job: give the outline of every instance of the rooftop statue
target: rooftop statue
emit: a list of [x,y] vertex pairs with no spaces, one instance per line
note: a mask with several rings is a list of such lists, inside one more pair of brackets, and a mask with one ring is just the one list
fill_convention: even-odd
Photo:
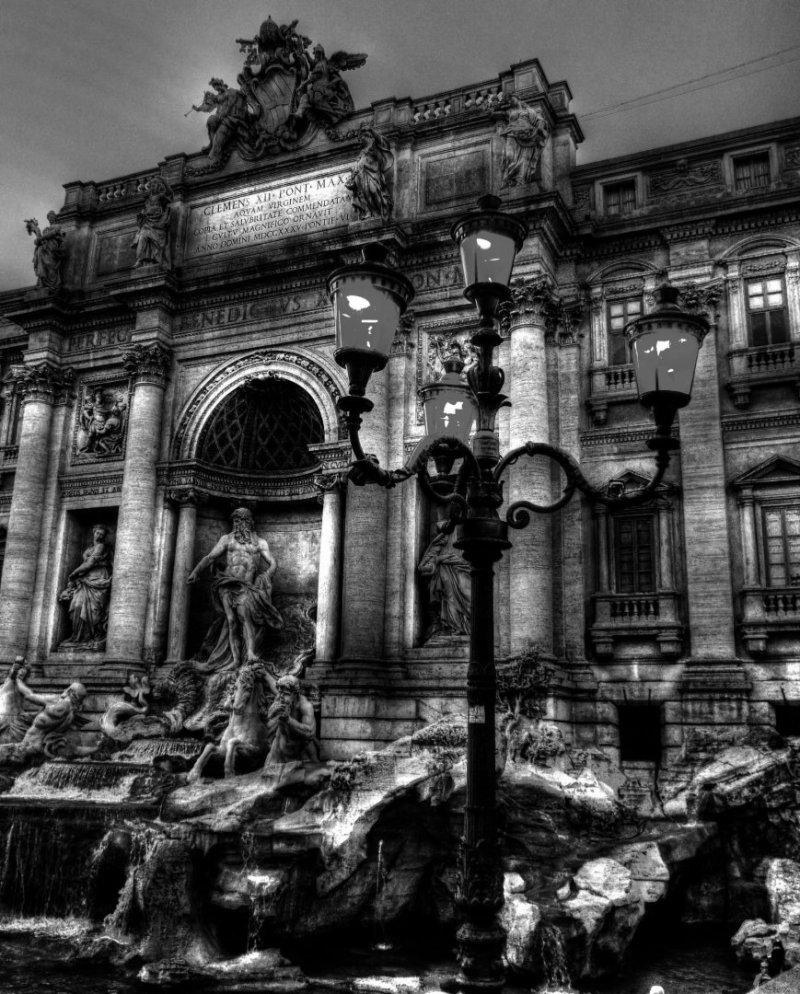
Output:
[[222,536],[212,550],[200,561],[187,578],[187,582],[194,583],[202,571],[224,559],[224,569],[215,571],[212,580],[212,597],[218,616],[209,631],[199,654],[206,672],[236,669],[244,663],[257,661],[265,656],[264,641],[270,630],[283,628],[283,619],[272,603],[272,578],[278,566],[266,540],[256,534],[253,516],[247,508],[239,508],[232,514],[233,530]]
[[524,102],[514,94],[510,94],[493,116],[501,122],[498,133],[505,138],[505,146],[503,155],[501,188],[527,184],[534,179],[541,155],[549,134],[549,128],[543,116],[532,106]]
[[108,540],[108,527],[98,524],[93,527],[93,542],[83,553],[82,562],[69,574],[67,586],[58,599],[68,604],[71,629],[70,635],[61,645],[66,647],[81,646],[94,650],[104,649],[107,630],[113,559],[113,549]]
[[136,252],[136,266],[149,265],[157,265],[167,269],[171,268],[170,227],[172,192],[162,179],[156,177],[148,183],[148,191],[144,206],[137,216],[138,231],[133,241]]
[[37,279],[37,286],[53,290],[61,289],[62,283],[62,268],[65,254],[63,229],[56,224],[57,215],[53,210],[47,214],[48,224],[42,231],[36,218],[26,219],[25,224],[27,233],[35,236],[33,266]]
[[383,135],[371,128],[364,128],[361,133],[362,149],[354,168],[345,185],[350,193],[353,208],[360,219],[379,217],[387,220],[393,207],[392,188],[392,171],[394,160],[389,143]]
[[207,172],[220,168],[235,147],[244,160],[255,160],[301,146],[322,127],[335,139],[331,127],[354,111],[354,103],[341,72],[362,66],[368,56],[339,51],[328,57],[319,43],[310,52],[311,39],[297,32],[297,20],[279,26],[270,16],[260,27],[256,37],[236,40],[246,61],[237,79],[238,88],[228,87],[220,78],[213,78],[201,104],[192,106],[192,111],[212,113],[207,123],[209,135],[209,165],[193,172]]

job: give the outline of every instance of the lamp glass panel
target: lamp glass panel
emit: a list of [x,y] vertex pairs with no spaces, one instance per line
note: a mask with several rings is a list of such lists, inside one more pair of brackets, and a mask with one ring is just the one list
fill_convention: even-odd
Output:
[[400,317],[400,307],[396,298],[387,290],[377,285],[369,278],[357,277],[344,277],[335,289],[334,298],[337,348],[354,349],[374,353],[382,357],[388,357]]
[[489,231],[483,229],[465,236],[460,243],[461,258],[466,287],[479,283],[495,283],[507,286],[510,279],[516,253],[516,244],[514,239],[507,235]]
[[427,388],[423,406],[426,435],[430,437],[441,436],[456,436],[466,443],[469,437],[477,417],[477,407],[470,390],[462,384],[448,384],[443,383],[434,385],[437,389]]
[[689,398],[700,344],[696,335],[678,326],[650,327],[634,340],[632,347],[636,378],[640,396],[660,391],[669,391]]

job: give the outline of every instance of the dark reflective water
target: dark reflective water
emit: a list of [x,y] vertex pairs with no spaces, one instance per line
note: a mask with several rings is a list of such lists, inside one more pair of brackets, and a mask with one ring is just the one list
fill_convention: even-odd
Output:
[[[694,944],[687,938],[666,947],[651,946],[639,949],[622,978],[580,988],[593,994],[648,994],[652,985],[660,984],[667,994],[746,994],[752,987],[752,972],[738,969],[726,946],[718,942]],[[95,969],[69,963],[70,937],[66,933],[62,940],[24,935],[0,937],[0,994],[141,994],[158,989],[104,968]],[[363,950],[350,973],[340,964],[327,971],[325,963],[318,963],[314,973],[327,980],[325,988],[312,985],[307,994],[330,994],[333,986],[346,990],[348,980],[359,977],[357,990],[369,993],[363,979],[370,974],[397,978],[424,975],[428,970],[420,963],[400,963],[404,957]],[[215,983],[201,985],[191,983],[180,988],[198,994],[226,989]],[[423,988],[435,988],[434,977],[430,975],[423,979]],[[249,994],[258,994],[259,987],[251,982],[245,986]],[[235,983],[228,990],[237,990]]]

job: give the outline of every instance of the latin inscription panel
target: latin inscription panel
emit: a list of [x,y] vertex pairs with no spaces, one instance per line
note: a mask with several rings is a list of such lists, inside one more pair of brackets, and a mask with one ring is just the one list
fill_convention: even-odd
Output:
[[247,189],[208,203],[192,206],[190,210],[186,250],[187,261],[258,244],[310,233],[348,223],[353,217],[350,198],[345,183],[351,172],[347,170],[290,183]]

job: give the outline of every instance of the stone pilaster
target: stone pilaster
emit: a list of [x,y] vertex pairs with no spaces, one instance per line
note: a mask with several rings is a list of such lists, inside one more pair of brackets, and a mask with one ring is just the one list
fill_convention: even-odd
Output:
[[[554,545],[554,587],[557,597],[554,613],[555,622],[554,647],[556,654],[571,662],[585,657],[586,600],[584,586],[586,537],[582,501],[576,496],[554,518],[556,541]],[[580,461],[580,407],[578,399],[582,394],[580,377],[581,343],[580,322],[583,311],[579,300],[573,295],[560,303],[552,338],[557,370],[556,392],[560,402],[557,407],[558,446]],[[566,482],[562,474],[559,490]]]
[[65,397],[72,380],[72,371],[47,361],[18,367],[15,387],[20,393],[24,403],[17,467],[6,540],[6,549],[0,594],[0,658],[10,659],[26,651],[43,521],[46,485],[51,471],[51,456],[49,444],[54,406]]
[[[512,449],[528,441],[550,442],[550,419],[548,407],[545,338],[548,321],[552,318],[555,298],[545,277],[536,277],[530,280],[516,281],[512,287],[510,358],[511,382],[509,392],[513,402],[510,413],[510,445]],[[545,654],[553,650],[552,544],[552,521],[549,515],[534,515],[528,527],[509,535],[514,547],[509,552],[510,576],[510,646],[512,654],[524,651],[534,642]],[[508,503],[523,499],[542,504],[551,502],[551,468],[548,460],[523,458],[510,468],[508,475]]]
[[[341,655],[345,661],[375,661],[383,657],[387,563],[387,518],[389,501],[397,498],[397,488],[391,492],[376,486],[356,486],[351,483],[348,487],[345,512],[342,602]],[[377,456],[382,466],[388,467],[388,377],[385,370],[372,375],[366,394],[374,402],[374,409],[365,416],[360,438],[365,452]]]
[[336,659],[339,647],[341,606],[343,515],[347,478],[345,473],[324,473],[315,478],[315,486],[321,491],[322,514],[318,576],[316,647],[316,661],[330,662]]
[[153,535],[156,499],[156,465],[161,437],[164,390],[171,355],[161,345],[137,345],[123,355],[123,362],[131,377],[132,392],[128,426],[128,436],[118,525],[107,643],[107,660],[113,662],[142,663],[150,575],[153,568]]
[[[398,487],[388,500],[387,536],[385,630],[384,655],[390,659],[397,659],[403,654],[405,639],[405,623],[416,580],[416,562],[409,571],[405,553],[408,548],[408,536],[405,525],[409,503],[415,503],[415,486],[409,481]],[[403,317],[392,347],[391,356],[386,370],[388,395],[388,468],[397,468],[405,463],[404,443],[407,427],[407,414],[411,400],[409,393],[413,377],[408,375],[412,363],[412,349],[410,334],[414,324],[414,312],[407,312]]]
[[167,662],[175,662],[185,659],[188,633],[190,602],[190,589],[187,579],[195,564],[194,553],[197,513],[197,508],[208,500],[207,494],[190,487],[171,490],[167,496],[170,503],[178,507],[177,533],[174,548],[167,643]]
[[731,556],[720,404],[720,388],[717,358],[717,328],[715,320],[719,288],[711,284],[706,294],[703,287],[692,286],[683,290],[680,305],[687,309],[701,309],[712,321],[711,328],[700,349],[691,402],[679,415],[683,493],[684,532],[689,553],[687,557],[687,604],[692,642],[691,651],[693,657],[705,660],[729,660],[735,657],[733,595],[731,579]]

